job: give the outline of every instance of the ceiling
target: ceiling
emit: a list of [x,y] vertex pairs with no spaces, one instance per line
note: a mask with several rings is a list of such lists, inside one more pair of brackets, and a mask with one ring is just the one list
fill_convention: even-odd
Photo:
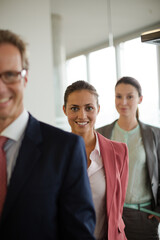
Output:
[[[69,57],[78,54],[83,51],[90,49],[107,42],[109,33],[112,29],[113,36],[113,40],[114,39],[133,33],[142,29],[145,29],[153,25],[160,24],[160,0],[79,0],[51,0],[51,10],[53,14],[59,14],[62,18],[63,34],[64,42],[66,50],[66,56]],[[112,17],[107,16],[108,11]],[[109,8],[108,2],[111,6]]]

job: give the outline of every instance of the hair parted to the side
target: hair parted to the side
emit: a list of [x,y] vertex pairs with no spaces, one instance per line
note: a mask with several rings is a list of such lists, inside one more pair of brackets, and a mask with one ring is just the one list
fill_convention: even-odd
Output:
[[4,30],[0,29],[0,45],[3,44],[8,43],[13,45],[19,49],[21,55],[22,61],[22,68],[28,70],[29,68],[29,63],[27,49],[27,43],[18,35],[9,30]]
[[76,91],[84,90],[88,90],[91,94],[95,95],[95,96],[97,100],[97,105],[99,105],[98,96],[99,98],[99,96],[95,88],[93,87],[95,86],[93,86],[87,82],[83,80],[79,80],[75,82],[68,86],[65,92],[64,97],[64,106],[65,108],[68,100],[68,96],[72,93]]
[[[142,89],[140,84],[135,78],[127,76],[123,76],[125,77],[120,78],[117,82],[115,86],[115,88],[120,84],[127,84],[131,85],[136,88],[137,91],[140,98],[142,95]],[[139,119],[139,109],[137,108],[136,114],[136,118]]]

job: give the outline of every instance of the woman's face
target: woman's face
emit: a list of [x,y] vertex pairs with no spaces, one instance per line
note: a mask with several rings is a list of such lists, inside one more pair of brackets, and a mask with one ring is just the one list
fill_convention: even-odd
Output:
[[72,132],[79,135],[83,135],[86,133],[94,132],[93,131],[97,115],[99,111],[100,106],[97,106],[97,99],[95,95],[91,93],[87,90],[79,90],[72,92],[68,97],[66,105],[66,109],[63,105],[64,114],[68,117],[68,121],[71,127]]
[[120,116],[129,117],[135,117],[138,105],[139,104],[141,103],[143,96],[139,97],[138,92],[136,88],[130,84],[126,84],[122,83],[118,85],[117,86],[115,90],[115,105],[117,110],[120,115]]

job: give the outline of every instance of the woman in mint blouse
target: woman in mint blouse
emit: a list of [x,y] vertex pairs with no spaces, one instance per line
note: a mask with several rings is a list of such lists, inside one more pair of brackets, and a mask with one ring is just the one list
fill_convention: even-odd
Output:
[[138,81],[131,77],[123,77],[116,83],[115,90],[115,105],[119,115],[119,119],[110,124],[98,129],[101,134],[110,139],[126,143],[129,151],[129,178],[123,213],[123,217],[125,224],[125,232],[128,240],[158,240],[158,228],[160,212],[160,145],[160,129],[143,123],[139,119],[138,106],[142,101],[142,90]]

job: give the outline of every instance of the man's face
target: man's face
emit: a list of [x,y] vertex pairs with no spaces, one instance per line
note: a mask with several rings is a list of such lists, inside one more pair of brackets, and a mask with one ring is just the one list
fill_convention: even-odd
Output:
[[[3,128],[7,127],[10,123],[11,123],[22,113],[23,109],[23,94],[27,81],[27,77],[26,77],[22,79],[17,82],[8,84],[4,83],[0,76],[0,125],[3,125]],[[22,70],[22,63],[21,56],[19,50],[15,46],[11,44],[6,43],[4,44],[0,44],[0,74],[7,71],[13,71],[18,72]]]

